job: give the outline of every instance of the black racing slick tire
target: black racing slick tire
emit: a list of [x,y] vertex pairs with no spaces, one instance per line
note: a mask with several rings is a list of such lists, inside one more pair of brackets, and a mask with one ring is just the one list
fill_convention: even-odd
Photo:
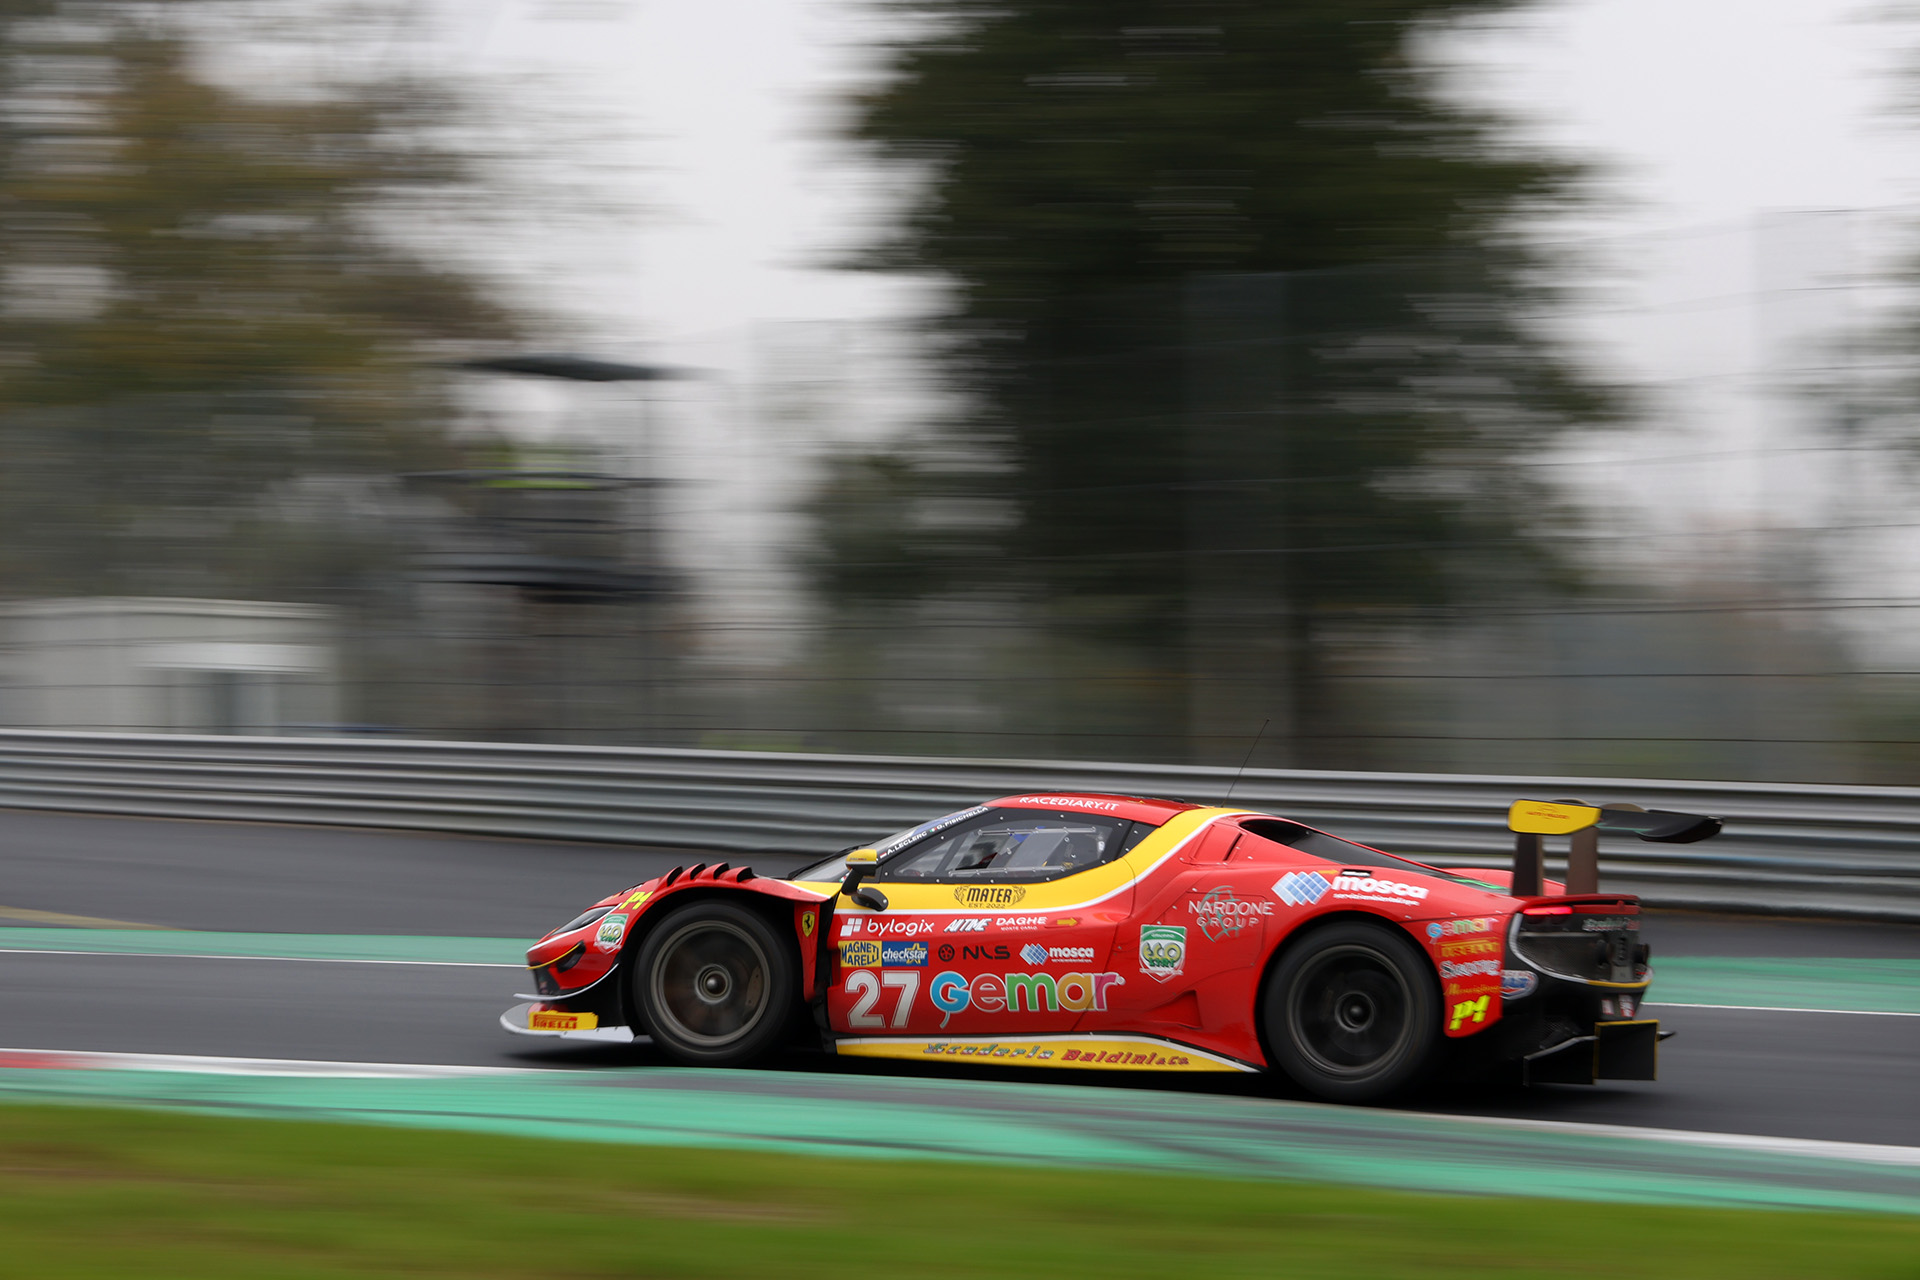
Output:
[[629,973],[634,1004],[654,1044],[668,1057],[687,1065],[732,1066],[757,1061],[781,1043],[797,1001],[797,962],[791,942],[782,939],[756,911],[724,901],[705,900],[677,909],[648,933]]
[[1300,1087],[1326,1100],[1373,1103],[1402,1093],[1429,1077],[1440,1048],[1440,994],[1431,963],[1414,943],[1387,926],[1352,920],[1329,924],[1296,941],[1270,974],[1261,997],[1262,1028],[1270,1057]]

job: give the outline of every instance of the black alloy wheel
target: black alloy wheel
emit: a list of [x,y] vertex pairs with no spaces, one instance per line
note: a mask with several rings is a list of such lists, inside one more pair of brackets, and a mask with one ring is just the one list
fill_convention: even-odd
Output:
[[1315,930],[1295,943],[1269,977],[1261,999],[1262,1029],[1270,1057],[1301,1087],[1328,1100],[1351,1102],[1379,1101],[1404,1091],[1427,1076],[1440,1044],[1440,995],[1433,967],[1416,945],[1387,926],[1361,921],[1341,921]]
[[667,1056],[689,1065],[728,1066],[752,1062],[779,1044],[796,1004],[797,967],[791,943],[781,939],[762,917],[748,908],[721,901],[698,901],[672,913],[649,933],[630,972],[635,1005],[653,1041]]

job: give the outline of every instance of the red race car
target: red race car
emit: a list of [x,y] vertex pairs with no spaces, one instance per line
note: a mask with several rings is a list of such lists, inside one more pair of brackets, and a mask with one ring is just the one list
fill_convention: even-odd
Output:
[[500,1020],[515,1033],[628,1041],[644,1034],[671,1060],[704,1066],[746,1064],[801,1038],[849,1056],[1041,1067],[1202,1072],[1279,1071],[1317,1096],[1353,1102],[1386,1097],[1451,1068],[1518,1064],[1531,1082],[1654,1078],[1658,1022],[1637,1016],[1652,975],[1635,897],[1565,890],[1541,877],[1542,834],[1573,835],[1569,881],[1592,890],[1595,831],[1616,829],[1648,840],[1692,841],[1719,831],[1719,821],[1694,815],[1520,801],[1509,812],[1517,848],[1512,872],[1434,867],[1357,844],[1280,817],[1236,809],[1114,795],[1029,793],[949,814],[778,880],[723,863],[676,869],[607,898],[537,942],[527,953],[535,990]]

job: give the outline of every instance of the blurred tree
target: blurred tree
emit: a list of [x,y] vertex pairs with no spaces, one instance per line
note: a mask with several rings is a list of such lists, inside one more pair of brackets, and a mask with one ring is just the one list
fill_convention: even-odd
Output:
[[973,592],[1023,600],[1023,616],[1074,646],[1094,635],[1128,657],[1111,696],[1138,698],[1136,727],[1188,723],[1196,755],[1236,758],[1262,717],[1276,717],[1274,758],[1305,766],[1368,762],[1328,685],[1339,650],[1371,616],[1472,603],[1499,581],[1548,578],[1562,570],[1539,534],[1553,498],[1515,459],[1570,427],[1607,418],[1615,404],[1534,326],[1551,294],[1552,265],[1521,238],[1531,220],[1581,200],[1585,170],[1511,145],[1504,122],[1445,103],[1418,57],[1419,43],[1453,20],[1515,7],[1506,0],[899,0],[889,6],[909,35],[889,48],[885,79],[857,102],[850,137],[901,173],[898,216],[861,266],[934,275],[951,287],[952,304],[934,328],[939,354],[973,407],[934,438],[842,462],[814,507],[823,531],[815,568],[829,598],[849,604]]
[[[238,11],[218,0],[158,7],[83,0],[10,0],[0,23],[0,82],[6,121],[0,153],[0,590],[10,594],[168,590],[311,593],[357,564],[348,550],[368,525],[335,483],[318,503],[285,494],[320,476],[378,478],[447,459],[448,381],[429,362],[450,341],[511,338],[522,322],[486,283],[434,256],[419,218],[481,185],[473,159],[454,140],[467,108],[446,85],[372,73],[330,81],[261,78],[263,92],[241,92],[210,74],[197,35]],[[289,503],[310,519],[288,523]]]

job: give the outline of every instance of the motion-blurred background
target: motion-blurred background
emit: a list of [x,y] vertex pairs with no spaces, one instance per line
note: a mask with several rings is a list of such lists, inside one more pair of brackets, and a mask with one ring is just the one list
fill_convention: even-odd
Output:
[[0,49],[0,727],[339,735],[1503,773],[1907,783],[1920,756],[1920,579],[1915,494],[1913,31],[1899,12],[1832,0],[1286,0],[706,0],[167,0],[3,0]]

